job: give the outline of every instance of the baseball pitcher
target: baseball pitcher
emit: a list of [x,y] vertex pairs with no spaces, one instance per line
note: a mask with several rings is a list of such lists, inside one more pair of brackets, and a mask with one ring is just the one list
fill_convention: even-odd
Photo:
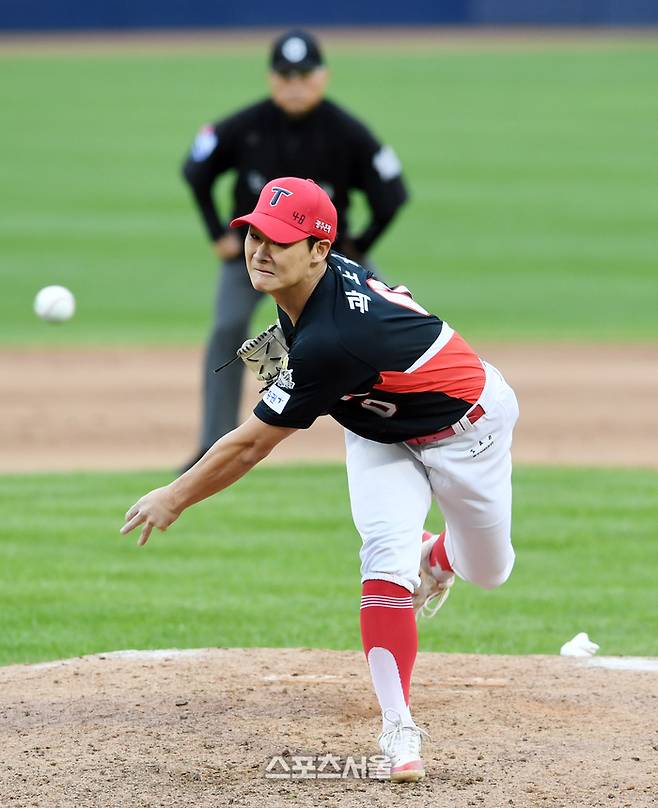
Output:
[[[248,226],[244,247],[248,277],[255,290],[271,295],[278,307],[279,323],[240,349],[240,355],[264,382],[264,391],[250,418],[216,442],[193,467],[170,484],[147,494],[127,511],[123,534],[141,525],[140,545],[147,541],[154,527],[165,531],[187,507],[232,485],[297,429],[307,429],[318,416],[329,414],[344,427],[350,500],[354,522],[361,537],[361,625],[363,645],[382,715],[381,750],[391,758],[392,781],[419,781],[425,774],[420,750],[423,731],[414,723],[409,706],[410,686],[417,648],[416,615],[435,613],[447,597],[456,577],[487,589],[501,585],[509,577],[515,559],[511,541],[511,439],[519,408],[513,391],[496,368],[481,358],[451,326],[423,308],[404,287],[388,287],[357,263],[331,250],[337,228],[337,213],[328,195],[311,180],[286,177],[266,182],[254,211],[232,221],[231,227]],[[438,503],[445,520],[445,530],[434,536],[423,530],[432,499]]]

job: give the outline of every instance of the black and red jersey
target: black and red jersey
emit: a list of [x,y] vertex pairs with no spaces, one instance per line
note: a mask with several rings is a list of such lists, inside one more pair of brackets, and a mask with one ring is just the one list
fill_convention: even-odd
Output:
[[257,417],[270,425],[307,429],[319,415],[329,414],[345,427],[363,437],[382,443],[394,443],[433,433],[460,420],[479,398],[485,383],[485,369],[475,351],[447,324],[421,307],[404,287],[389,287],[353,261],[332,251],[326,272],[312,293],[294,327],[285,312],[279,309],[280,322],[290,349],[288,365],[254,410]]

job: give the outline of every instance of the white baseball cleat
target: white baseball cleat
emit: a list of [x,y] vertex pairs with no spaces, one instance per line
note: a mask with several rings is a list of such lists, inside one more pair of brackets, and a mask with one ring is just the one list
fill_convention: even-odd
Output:
[[[390,774],[390,780],[397,783],[408,782],[416,782],[422,780],[426,774],[421,756],[422,735],[429,737],[427,732],[414,725],[404,725],[398,713],[388,710],[385,714],[385,718],[393,724],[391,728],[382,732],[378,740],[381,751],[389,758],[391,763]],[[387,716],[392,714],[396,716],[394,722]]]
[[426,532],[423,536],[420,567],[419,573],[421,582],[413,596],[413,605],[417,620],[419,617],[432,618],[446,601],[450,593],[450,589],[455,582],[455,573],[438,570],[435,566],[434,572],[430,569],[429,560],[430,553],[439,536],[438,534],[430,534]]

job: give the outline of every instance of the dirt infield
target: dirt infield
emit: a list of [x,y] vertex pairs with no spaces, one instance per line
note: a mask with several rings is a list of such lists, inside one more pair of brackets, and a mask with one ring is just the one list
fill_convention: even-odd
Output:
[[[100,469],[176,468],[194,450],[199,417],[200,349],[124,349],[72,350],[18,349],[0,351],[0,377],[4,381],[0,405],[0,472]],[[658,467],[658,345],[613,346],[537,345],[527,347],[510,345],[477,346],[483,356],[501,368],[517,391],[522,412],[515,439],[514,455],[517,462],[548,464]],[[328,417],[321,418],[310,431],[300,431],[276,449],[269,462],[300,460],[339,460],[343,458],[342,430]],[[247,415],[257,398],[257,387],[249,380],[242,410]]]
[[[592,808],[596,806],[655,807],[658,784],[658,673],[594,668],[582,661],[557,657],[488,657],[420,653],[415,674],[414,713],[434,739],[424,745],[428,777],[420,784],[396,786],[369,778],[318,779],[308,768],[306,779],[295,755],[313,756],[312,765],[328,773],[356,773],[350,766],[377,754],[378,712],[361,653],[289,649],[221,649],[197,652],[94,656],[46,666],[16,666],[0,669],[0,738],[4,765],[0,770],[0,803],[3,807],[92,808],[196,808],[305,806],[433,806],[503,808]],[[285,775],[275,780],[264,775],[274,756],[271,772]]]

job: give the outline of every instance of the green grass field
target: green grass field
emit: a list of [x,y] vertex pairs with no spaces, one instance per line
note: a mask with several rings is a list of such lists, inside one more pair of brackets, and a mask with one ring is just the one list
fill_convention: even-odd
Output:
[[[0,565],[3,581],[0,591],[0,664],[56,658],[127,648],[247,646],[295,646],[359,649],[358,539],[350,519],[344,468],[329,466],[312,468],[260,468],[233,488],[187,511],[167,534],[156,534],[145,548],[136,548],[136,536],[118,536],[124,510],[149,487],[165,482],[153,474],[111,474],[0,477]],[[509,582],[495,592],[484,592],[460,581],[444,610],[420,629],[421,650],[497,653],[558,653],[561,644],[583,629],[600,644],[602,654],[658,655],[658,615],[655,608],[655,572],[658,560],[654,529],[658,519],[658,473],[608,470],[554,470],[521,467],[515,474],[515,541],[519,562]]]
[[[658,334],[658,240],[658,163],[655,158],[655,90],[658,80],[658,44],[628,40],[627,44],[554,46],[540,50],[488,50],[366,49],[344,45],[329,54],[333,73],[332,96],[356,112],[400,152],[414,199],[374,253],[389,279],[408,283],[421,301],[474,339],[655,339]],[[2,194],[0,198],[0,344],[195,343],[206,336],[216,266],[178,168],[198,126],[264,94],[264,48],[227,49],[216,54],[19,56],[6,54],[0,60],[0,90],[6,112],[0,134]],[[34,319],[30,304],[37,289],[53,282],[70,286],[78,296],[79,314],[66,328],[47,327]]]
[[[407,282],[420,300],[473,340],[655,340],[658,336],[658,163],[654,157],[658,44],[629,40],[622,44],[453,50],[329,48],[333,97],[361,115],[401,155],[413,199],[373,255],[389,280]],[[198,126],[263,95],[264,49],[220,50],[215,53],[38,56],[0,54],[0,91],[6,112],[0,132],[0,345],[201,344],[208,327],[217,268],[178,168]],[[154,475],[122,474],[0,476],[0,664],[57,658],[112,649],[258,645],[358,648],[358,539],[351,523],[343,468],[261,468],[230,490],[188,512],[167,536],[156,535],[142,551],[118,533],[123,512],[144,491],[165,481]],[[421,649],[497,653],[553,653],[576,632],[586,630],[606,654],[658,654],[655,586],[658,473],[637,471],[518,468],[515,485],[515,538],[519,561],[510,583],[490,594],[459,584],[444,612],[421,628]],[[78,298],[78,315],[64,327],[50,327],[36,320],[30,308],[37,289],[53,282],[69,286]],[[271,319],[271,305],[264,305],[254,329]],[[228,179],[217,192],[226,201]]]

